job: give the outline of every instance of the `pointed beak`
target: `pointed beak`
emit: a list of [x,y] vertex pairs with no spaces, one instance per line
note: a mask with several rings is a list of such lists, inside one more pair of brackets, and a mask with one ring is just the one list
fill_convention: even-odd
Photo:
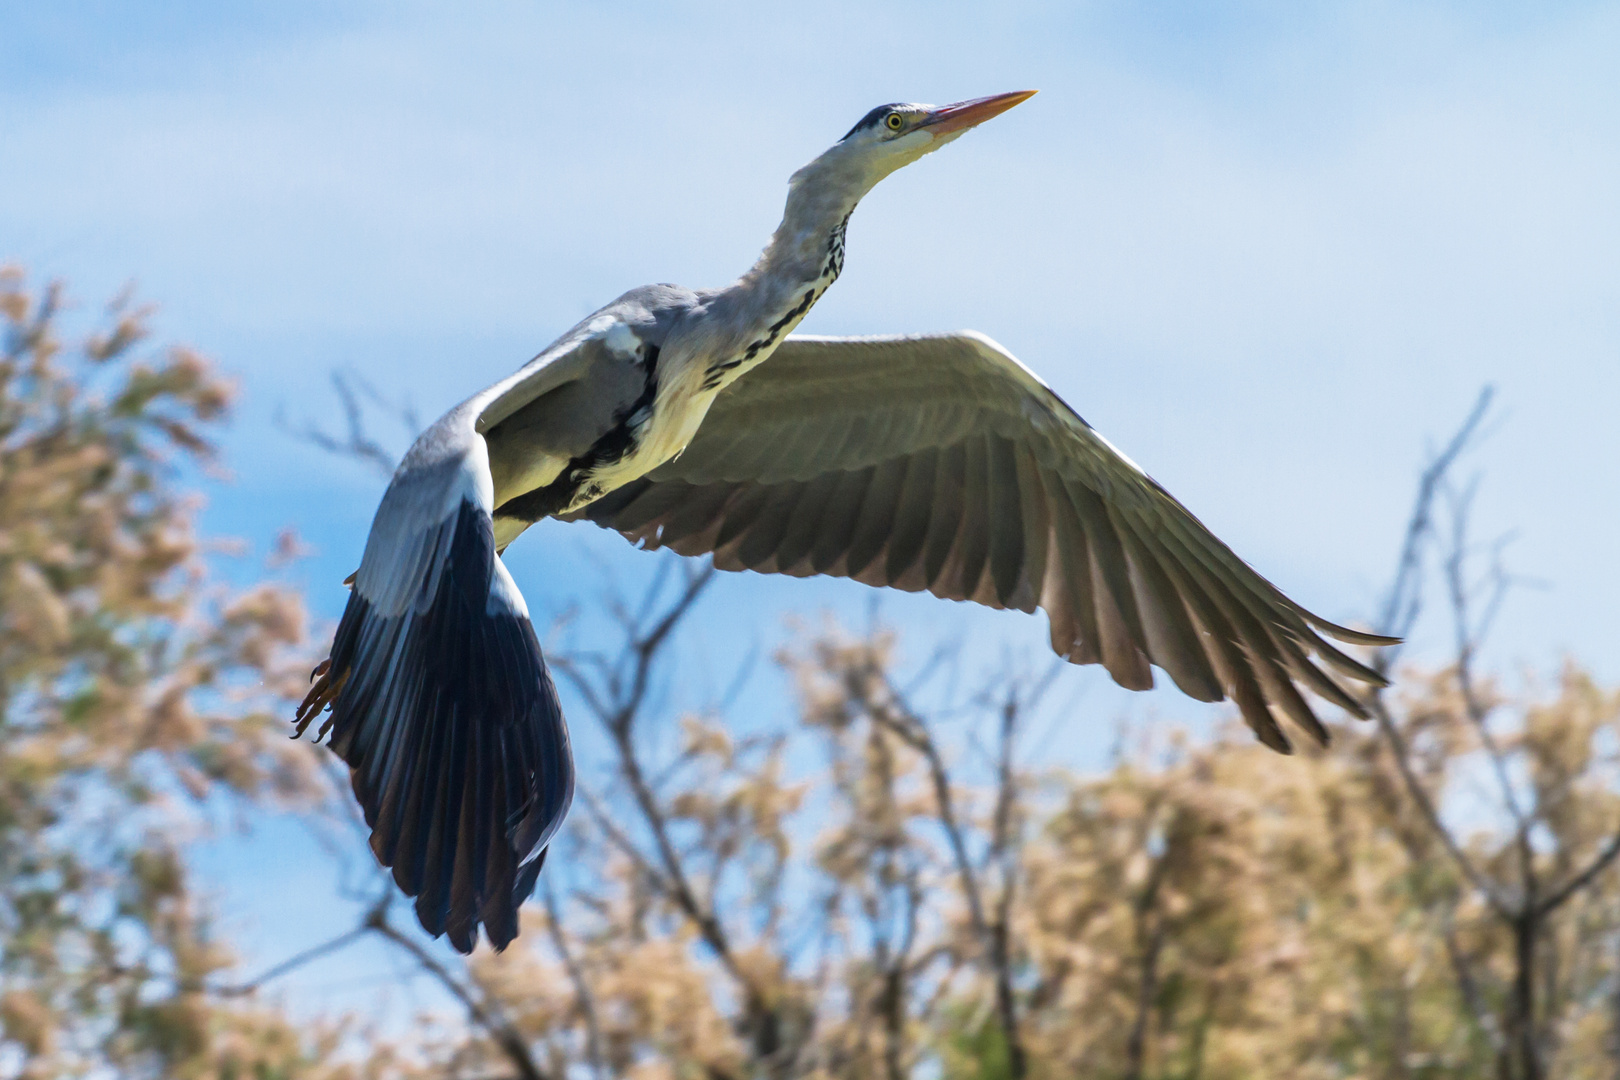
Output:
[[1037,91],[1027,90],[999,94],[955,103],[934,108],[919,126],[932,130],[937,136],[967,130],[1008,110],[1035,95]]

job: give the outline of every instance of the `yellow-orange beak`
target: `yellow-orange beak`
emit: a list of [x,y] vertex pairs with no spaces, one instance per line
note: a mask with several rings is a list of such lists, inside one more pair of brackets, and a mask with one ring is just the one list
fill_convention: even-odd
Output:
[[999,94],[945,105],[932,110],[918,126],[930,129],[937,134],[946,134],[971,128],[1008,110],[1033,96],[1037,91],[1027,90]]

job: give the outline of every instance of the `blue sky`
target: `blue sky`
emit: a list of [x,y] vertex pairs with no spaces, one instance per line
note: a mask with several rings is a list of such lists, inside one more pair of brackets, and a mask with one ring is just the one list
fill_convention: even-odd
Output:
[[[747,267],[778,218],[787,176],[878,102],[941,101],[1033,86],[1039,97],[877,188],[851,221],[846,274],[802,327],[822,334],[977,328],[1005,343],[1265,574],[1329,618],[1367,617],[1390,570],[1420,459],[1492,382],[1504,416],[1470,466],[1481,473],[1480,535],[1517,531],[1510,562],[1547,586],[1515,596],[1494,639],[1495,660],[1544,672],[1567,652],[1620,679],[1620,567],[1614,557],[1620,446],[1620,5],[1392,3],[617,4],[0,3],[0,258],[66,281],[87,314],[129,281],[159,306],[161,335],[198,345],[239,378],[243,397],[225,449],[235,482],[211,488],[206,526],[266,546],[276,528],[294,524],[318,551],[301,572],[317,611],[335,616],[381,486],[375,476],[290,440],[273,417],[334,418],[328,371],[350,368],[430,416],[526,359],[581,315],[643,281],[721,284]],[[718,659],[781,640],[789,612],[863,618],[872,593],[849,583],[783,581],[729,575],[704,612],[698,650]],[[299,872],[298,837],[271,829],[200,855],[257,955],[271,959],[317,934],[264,901]],[[602,580],[643,581],[652,561],[588,526],[539,528],[512,550],[512,569],[538,615],[560,611]],[[894,596],[883,615],[924,642],[949,629],[985,657],[1043,648],[1044,622]],[[1208,717],[1165,692],[1134,698],[1081,670],[1065,674],[1067,699],[1084,703],[1067,752],[1082,763],[1107,742],[1122,712]]]

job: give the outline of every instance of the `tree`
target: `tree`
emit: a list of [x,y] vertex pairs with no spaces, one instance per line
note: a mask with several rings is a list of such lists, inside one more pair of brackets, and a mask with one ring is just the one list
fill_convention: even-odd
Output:
[[296,1028],[280,1011],[233,997],[223,978],[233,959],[192,894],[179,845],[196,830],[192,807],[219,796],[249,807],[306,802],[315,790],[310,755],[284,738],[282,719],[299,692],[305,618],[298,594],[271,582],[235,592],[213,583],[193,523],[194,501],[179,483],[184,470],[213,462],[210,434],[226,413],[231,390],[202,357],[183,348],[143,352],[144,312],[119,301],[103,327],[69,350],[60,339],[60,287],[30,293],[20,270],[2,269],[0,283],[0,796],[0,1066],[15,1076],[324,1077],[359,1075],[360,1067],[338,1063],[338,1022]]

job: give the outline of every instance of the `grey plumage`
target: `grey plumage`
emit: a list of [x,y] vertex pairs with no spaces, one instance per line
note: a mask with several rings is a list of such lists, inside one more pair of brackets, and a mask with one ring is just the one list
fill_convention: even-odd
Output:
[[416,903],[423,927],[470,951],[481,923],[495,948],[505,947],[573,790],[566,729],[524,603],[497,555],[532,523],[548,516],[590,520],[644,546],[712,557],[722,569],[838,576],[997,607],[1047,611],[1053,649],[1076,664],[1100,663],[1121,686],[1151,688],[1155,664],[1197,700],[1231,699],[1267,746],[1289,750],[1279,717],[1326,741],[1300,686],[1360,716],[1364,710],[1335,679],[1383,680],[1327,640],[1377,646],[1390,640],[1339,627],[1299,607],[1242,561],[1000,346],[976,332],[852,339],[789,336],[843,267],[845,227],[859,198],[885,176],[1029,96],[1023,92],[938,108],[897,104],[874,110],[836,145],[793,176],[782,223],[755,267],[728,287],[703,291],[658,284],[631,291],[580,323],[520,370],[453,409],[411,448],[383,499],[329,660],[298,715],[299,733],[326,706],[332,747],[349,763],[377,856]]

